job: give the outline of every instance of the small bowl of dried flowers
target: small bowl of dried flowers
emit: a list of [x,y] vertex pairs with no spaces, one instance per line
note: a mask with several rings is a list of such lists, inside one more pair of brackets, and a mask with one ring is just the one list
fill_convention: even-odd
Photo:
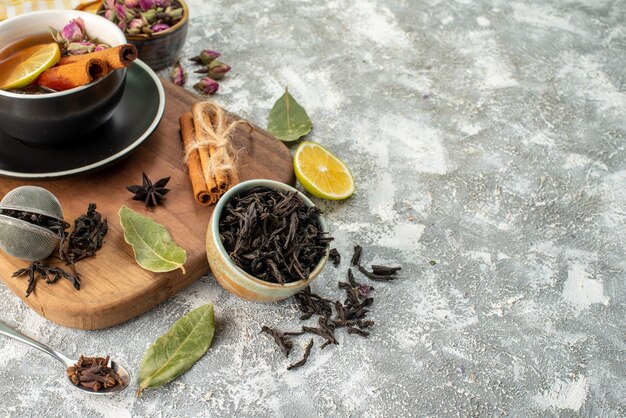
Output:
[[331,238],[328,231],[328,226],[319,209],[303,194],[291,186],[271,180],[257,179],[239,183],[224,194],[216,205],[207,232],[207,255],[211,270],[221,286],[232,294],[244,299],[257,302],[270,302],[285,299],[307,287],[322,271],[328,258]]
[[139,53],[139,58],[156,71],[172,65],[177,61],[186,39],[188,30],[189,12],[187,4],[182,0],[103,0],[96,14],[106,18],[118,26],[124,33],[128,42],[136,47]]

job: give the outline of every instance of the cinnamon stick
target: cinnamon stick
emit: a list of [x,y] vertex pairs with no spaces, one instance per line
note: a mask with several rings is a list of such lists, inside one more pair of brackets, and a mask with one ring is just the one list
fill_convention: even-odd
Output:
[[59,65],[64,65],[85,60],[87,59],[96,58],[106,62],[110,69],[114,70],[128,67],[138,56],[137,48],[131,44],[125,44],[82,55],[71,55],[60,59]]
[[58,65],[45,70],[38,78],[36,82],[38,85],[43,86],[56,91],[62,91],[88,84],[94,80],[107,74],[108,68],[106,62],[96,58],[91,58],[64,65]]
[[216,104],[211,102],[199,102],[192,107],[195,131],[200,143],[206,144],[207,151],[204,156],[200,154],[207,184],[213,186],[210,182],[214,178],[215,192],[221,195],[233,185],[238,183],[239,179],[233,154],[230,136],[237,125],[245,122],[239,121],[228,124],[226,112]]
[[[210,193],[206,183],[198,150],[187,154],[187,165],[190,178],[195,199],[202,205],[210,205],[216,202],[214,194]],[[195,143],[195,139],[193,117],[190,111],[181,115],[179,119],[183,148],[187,150],[191,149]]]
[[216,104],[211,102],[201,102],[192,106],[192,112],[183,114],[179,119],[184,150],[195,199],[203,205],[209,205],[217,202],[223,193],[239,182],[239,178],[230,136],[239,123],[247,123],[240,120],[229,123],[227,113]]
[[[211,194],[218,195],[220,190],[214,176],[209,173],[208,167],[210,166],[211,156],[215,154],[216,148],[214,144],[205,144],[204,146],[198,147],[198,152],[205,182]],[[197,104],[192,107],[192,118],[194,126],[195,138],[206,138],[208,134],[206,127],[203,124],[203,120],[204,116],[201,110],[199,112]]]

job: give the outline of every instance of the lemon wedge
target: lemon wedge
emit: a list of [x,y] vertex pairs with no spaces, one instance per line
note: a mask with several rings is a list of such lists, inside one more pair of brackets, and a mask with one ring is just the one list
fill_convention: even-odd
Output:
[[317,197],[332,200],[342,200],[347,198],[353,194],[355,189],[354,181],[352,175],[347,167],[343,162],[324,147],[316,143],[308,141],[305,141],[300,144],[295,153],[294,158],[294,168],[297,179],[308,192]]
[[55,65],[60,60],[60,51],[59,46],[55,43],[36,45],[17,52],[13,54],[0,64],[0,88],[5,90],[25,87],[35,81],[40,74],[47,69]]

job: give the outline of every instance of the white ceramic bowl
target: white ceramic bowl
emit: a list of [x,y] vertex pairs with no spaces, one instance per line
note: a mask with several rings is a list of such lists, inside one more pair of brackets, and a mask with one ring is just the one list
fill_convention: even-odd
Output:
[[[27,142],[45,146],[52,146],[84,135],[107,121],[113,114],[122,96],[126,73],[126,69],[109,72],[106,76],[87,85],[61,92],[42,94],[22,94],[0,90],[0,129],[9,135]],[[0,49],[22,38],[47,32],[50,27],[60,30],[73,19],[80,17],[84,20],[87,34],[111,46],[115,46],[127,43],[123,33],[116,25],[104,18],[90,13],[70,10],[51,10],[26,13],[0,22]]]
[[[292,187],[280,182],[264,179],[244,181],[238,184],[226,192],[217,203],[208,226],[206,243],[208,260],[212,271],[219,284],[225,289],[236,296],[250,301],[261,302],[270,302],[285,299],[301,291],[317,277],[323,269],[328,258],[330,245],[322,258],[311,272],[306,280],[301,280],[284,284],[272,283],[258,279],[247,273],[233,262],[225,250],[219,235],[219,220],[226,204],[235,196],[257,187],[263,187],[284,192],[296,191],[299,198],[309,207],[315,206],[306,196]],[[328,226],[323,216],[319,215],[318,220],[323,231],[328,233]]]

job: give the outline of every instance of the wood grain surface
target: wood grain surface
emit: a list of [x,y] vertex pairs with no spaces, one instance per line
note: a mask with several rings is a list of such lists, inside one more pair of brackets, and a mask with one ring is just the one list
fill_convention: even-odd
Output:
[[[213,208],[199,205],[194,199],[186,168],[183,163],[178,118],[201,98],[164,80],[166,103],[164,116],[157,130],[129,157],[103,170],[70,178],[48,181],[27,181],[0,178],[0,197],[15,187],[28,184],[44,187],[56,195],[63,206],[66,221],[72,223],[75,218],[86,212],[89,202],[96,202],[98,211],[108,219],[109,230],[102,248],[95,257],[81,260],[75,265],[82,276],[82,288],[77,292],[66,279],[51,285],[39,280],[33,293],[26,299],[27,277],[11,278],[12,272],[26,266],[28,262],[11,257],[0,250],[0,278],[6,286],[36,312],[51,321],[64,326],[82,329],[99,329],[121,323],[145,312],[187,286],[209,271],[205,248],[205,234]],[[166,227],[176,242],[187,250],[186,275],[180,269],[169,273],[154,273],[144,270],[135,262],[132,248],[125,242],[119,220],[118,212],[122,204],[149,216]],[[241,124],[232,139],[239,154],[241,181],[256,178],[267,178],[290,184],[295,182],[291,153],[285,145],[260,128]],[[172,176],[167,186],[171,189],[164,204],[152,209],[145,208],[142,202],[132,200],[132,194],[126,190],[126,185],[141,184],[141,172],[145,172],[153,181],[163,177]],[[61,266],[59,259],[49,258],[49,262]]]

